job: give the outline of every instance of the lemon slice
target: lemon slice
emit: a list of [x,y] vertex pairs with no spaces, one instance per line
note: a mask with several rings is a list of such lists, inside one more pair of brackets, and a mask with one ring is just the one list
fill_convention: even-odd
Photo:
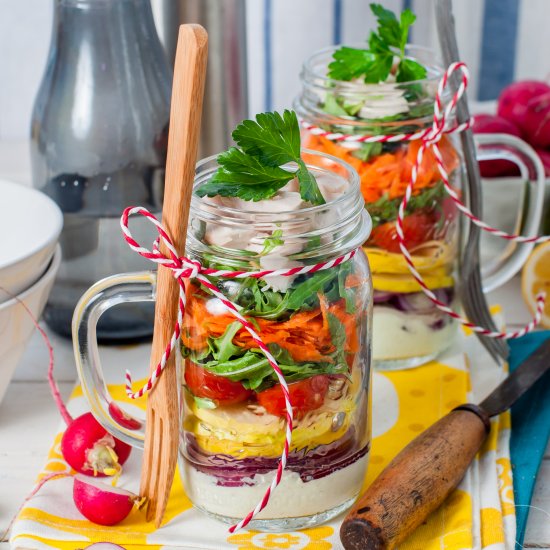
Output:
[[532,314],[535,314],[537,305],[536,300],[536,295],[542,291],[546,291],[546,303],[541,322],[542,327],[550,328],[550,241],[536,247],[529,257],[522,271],[521,282],[522,295],[525,302]]

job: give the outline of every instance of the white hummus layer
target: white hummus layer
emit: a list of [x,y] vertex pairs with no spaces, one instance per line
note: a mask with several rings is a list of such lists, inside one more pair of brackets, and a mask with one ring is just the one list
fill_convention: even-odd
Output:
[[[355,497],[361,489],[368,462],[368,454],[350,465],[322,478],[304,482],[296,472],[284,471],[280,485],[272,492],[268,505],[256,518],[261,519],[272,519],[310,516],[330,510]],[[262,475],[257,475],[247,481],[253,484],[236,487],[217,486],[215,477],[198,471],[186,461],[183,461],[183,481],[187,495],[194,504],[207,512],[232,518],[244,517],[258,504],[275,475],[275,471]]]
[[432,329],[429,325],[429,316],[402,312],[386,306],[373,306],[373,336],[372,340],[374,360],[394,360],[426,356],[436,354],[448,347],[452,341],[457,328],[456,323],[449,323],[440,329]]

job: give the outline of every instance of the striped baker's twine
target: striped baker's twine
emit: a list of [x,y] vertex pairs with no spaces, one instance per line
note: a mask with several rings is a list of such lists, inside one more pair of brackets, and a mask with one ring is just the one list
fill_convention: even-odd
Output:
[[[333,268],[351,259],[356,254],[355,250],[328,261],[313,265],[288,269],[266,270],[252,272],[219,270],[202,267],[200,263],[178,255],[168,234],[156,217],[143,207],[129,207],[124,210],[120,223],[124,238],[132,250],[144,257],[171,270],[179,285],[179,300],[178,315],[172,336],[159,362],[145,384],[136,393],[132,389],[132,378],[130,372],[126,370],[126,392],[129,398],[136,399],[149,392],[161,374],[171,353],[175,349],[181,330],[186,303],[185,290],[185,279],[196,279],[227,307],[230,312],[243,326],[263,353],[276,374],[284,396],[286,426],[284,448],[280,458],[275,476],[262,498],[249,514],[228,530],[232,533],[246,526],[268,503],[272,492],[279,484],[284,470],[286,466],[291,444],[293,424],[293,412],[287,383],[277,362],[252,325],[238,310],[237,306],[223,295],[205,275],[235,279],[251,277],[255,278],[275,276],[294,276]],[[159,236],[153,245],[152,251],[140,245],[132,236],[128,226],[129,217],[135,214],[142,215],[156,226]],[[169,256],[162,255],[159,248],[160,239],[165,243]]]
[[[511,339],[520,337],[531,331],[540,323],[544,310],[546,297],[543,291],[536,296],[536,310],[533,319],[522,329],[512,332],[492,331],[472,323],[441,301],[437,297],[428,287],[415,267],[412,257],[406,246],[403,227],[403,221],[408,203],[411,197],[425,150],[431,148],[434,155],[445,189],[460,212],[481,229],[503,239],[520,243],[539,243],[550,241],[550,236],[525,236],[507,233],[491,226],[476,217],[460,199],[457,193],[451,186],[438,143],[443,134],[458,133],[472,126],[472,119],[459,125],[450,126],[457,103],[465,92],[469,81],[469,72],[464,62],[457,62],[450,65],[440,81],[435,98],[433,123],[431,127],[418,132],[405,134],[367,136],[328,132],[317,126],[302,121],[302,126],[314,135],[338,142],[364,143],[383,142],[393,142],[422,140],[411,174],[411,178],[399,207],[396,228],[400,250],[405,259],[411,273],[420,286],[425,295],[442,311],[473,331],[496,339]],[[442,98],[451,76],[460,70],[461,82],[449,103],[445,107]]]

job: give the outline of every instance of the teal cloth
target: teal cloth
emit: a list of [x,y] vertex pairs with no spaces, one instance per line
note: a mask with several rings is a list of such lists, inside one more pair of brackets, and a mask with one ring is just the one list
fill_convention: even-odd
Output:
[[[529,509],[529,505],[533,494],[537,474],[543,458],[550,434],[550,372],[543,377],[512,407],[512,428],[510,445],[517,523],[516,550],[522,550]],[[509,340],[510,348],[509,366],[511,371],[515,370],[543,341],[550,337],[550,331],[538,331],[514,340]]]

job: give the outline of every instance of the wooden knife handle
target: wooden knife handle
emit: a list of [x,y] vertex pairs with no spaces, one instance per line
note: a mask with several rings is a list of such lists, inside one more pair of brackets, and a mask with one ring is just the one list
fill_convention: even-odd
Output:
[[358,501],[345,519],[340,530],[340,538],[346,550],[373,550],[392,549],[409,535],[438,507],[459,483],[490,430],[490,422],[487,413],[475,405],[468,404],[457,408],[431,426],[400,452],[372,484]]

